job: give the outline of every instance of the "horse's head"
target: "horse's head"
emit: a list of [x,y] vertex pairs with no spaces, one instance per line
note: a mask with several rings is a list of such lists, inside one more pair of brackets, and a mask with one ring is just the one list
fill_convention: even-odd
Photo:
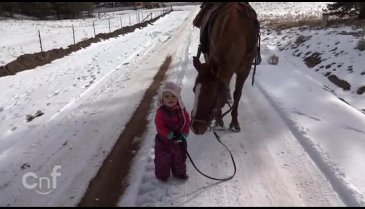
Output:
[[210,125],[210,124],[214,117],[215,111],[217,110],[217,106],[219,106],[224,99],[220,99],[222,94],[226,92],[226,87],[219,77],[219,71],[217,63],[214,62],[210,63],[200,63],[198,58],[194,57],[193,62],[194,66],[198,72],[193,90],[195,95],[194,107],[191,114],[192,121],[191,122],[191,127],[192,131],[196,134],[204,134]]

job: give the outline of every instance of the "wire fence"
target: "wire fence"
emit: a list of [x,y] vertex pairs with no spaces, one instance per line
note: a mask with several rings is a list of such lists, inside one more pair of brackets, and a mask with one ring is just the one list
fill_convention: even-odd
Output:
[[98,34],[108,34],[125,27],[131,26],[154,19],[163,15],[172,10],[172,7],[166,7],[162,8],[157,8],[146,10],[123,10],[108,12],[104,12],[94,13],[94,17],[81,19],[55,20],[33,20],[25,18],[11,19],[0,21],[0,67],[15,60],[20,56],[26,54],[30,54],[57,49],[66,48],[70,46],[92,38],[98,37]]
[[[70,26],[65,26],[70,28],[69,32],[67,33],[62,32],[62,38],[69,37],[70,42],[69,45],[78,43],[89,38],[94,38],[97,34],[104,33],[111,33],[118,29],[122,29],[123,27],[132,26],[136,24],[142,23],[150,20],[164,15],[172,10],[172,7],[168,8],[165,8],[161,10],[149,11],[136,11],[135,13],[119,14],[115,12],[111,14],[103,13],[98,13],[97,15],[98,19],[96,19],[89,21],[82,21],[82,23],[78,23],[76,22]],[[44,48],[50,49],[50,47],[45,46],[45,42],[41,40],[45,37],[44,36],[42,30],[38,29],[37,35],[39,40],[40,49],[42,53]],[[47,39],[47,43],[54,42],[48,36]]]

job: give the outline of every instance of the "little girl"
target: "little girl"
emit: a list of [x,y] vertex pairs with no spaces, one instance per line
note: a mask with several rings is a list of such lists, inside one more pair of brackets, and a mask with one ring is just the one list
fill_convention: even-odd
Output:
[[181,94],[181,88],[172,82],[166,82],[159,96],[158,103],[158,107],[156,111],[155,121],[157,132],[155,140],[155,157],[154,161],[155,165],[155,174],[158,179],[165,182],[170,176],[170,169],[175,177],[182,179],[187,179],[188,177],[186,173],[186,166],[185,162],[187,157],[186,153],[187,149],[186,137],[188,136],[189,132],[190,117],[185,108],[181,99],[180,92]]

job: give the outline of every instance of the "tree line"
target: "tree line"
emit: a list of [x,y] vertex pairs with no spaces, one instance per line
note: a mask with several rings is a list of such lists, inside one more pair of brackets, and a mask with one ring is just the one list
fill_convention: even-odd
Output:
[[[138,5],[142,5],[146,4],[147,6],[153,2],[0,2],[0,16],[10,17],[14,17],[15,14],[20,14],[41,19],[68,19],[81,18],[85,16],[91,16],[91,13],[94,8],[107,7],[127,7],[134,6],[136,9]],[[155,4],[159,4],[157,1]]]
[[12,17],[16,14],[20,14],[38,18],[41,19],[65,19],[78,18],[83,17],[84,13],[91,14],[91,12],[94,7],[94,2],[0,2],[0,16]]
[[[21,14],[42,19],[65,19],[78,18],[82,17],[86,14],[90,16],[92,9],[99,7],[109,7],[130,6],[134,6],[138,3],[143,3],[141,2],[0,2],[0,16],[12,17],[16,14]],[[334,2],[336,3],[329,4],[326,10],[323,11],[327,14],[342,17],[347,16],[351,16],[355,17],[359,19],[365,19],[365,2]]]
[[365,19],[365,2],[334,2],[336,3],[328,4],[326,11],[325,9],[324,11],[326,14],[335,16],[342,17],[348,16],[353,17],[360,19]]

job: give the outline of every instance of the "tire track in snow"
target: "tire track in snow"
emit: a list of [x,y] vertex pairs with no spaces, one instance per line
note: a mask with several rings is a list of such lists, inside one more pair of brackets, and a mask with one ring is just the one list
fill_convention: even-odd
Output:
[[[169,185],[165,185],[154,178],[154,151],[153,147],[154,139],[149,136],[145,140],[148,145],[141,146],[143,150],[139,150],[139,153],[143,156],[148,156],[148,160],[144,158],[142,162],[138,163],[138,170],[144,170],[144,173],[138,173],[131,181],[132,176],[129,180],[134,183],[127,188],[127,193],[122,196],[118,206],[140,206],[144,202],[143,206],[150,206],[149,203],[153,204],[156,200],[161,201],[166,197],[163,196],[167,195],[170,199],[175,196],[169,194],[172,193],[176,195],[179,191],[176,191],[183,182],[179,181],[175,181]],[[173,49],[173,62],[172,64],[173,68],[167,79],[171,79],[181,85],[190,62],[189,58],[191,45],[192,34],[194,29],[192,26],[192,22],[194,15],[197,11],[192,11],[186,19],[184,24],[180,26],[180,30],[176,31],[177,37],[171,38],[167,44],[171,46],[170,48],[177,46],[183,46]],[[155,129],[153,122],[154,118],[154,113],[149,120],[152,125],[147,132],[148,135],[154,137]],[[163,195],[159,194],[161,187],[163,187]],[[188,27],[189,31],[186,31]]]
[[[180,180],[173,181],[168,184],[162,183],[155,179],[154,174],[154,149],[152,149],[147,162],[145,172],[139,187],[138,194],[135,195],[138,196],[138,200],[136,200],[136,206],[155,206],[152,204],[158,201],[162,201],[167,198],[172,199],[179,194],[181,195],[179,191],[177,191],[184,182]],[[171,74],[170,79],[174,80],[177,84],[181,85],[186,71],[190,62],[189,55],[189,51],[191,44],[191,30],[186,38],[186,41],[184,41],[184,48],[180,49],[174,56],[177,60],[175,62],[177,66],[173,69]],[[163,194],[160,194],[163,187]],[[153,179],[151,182],[151,178]]]

